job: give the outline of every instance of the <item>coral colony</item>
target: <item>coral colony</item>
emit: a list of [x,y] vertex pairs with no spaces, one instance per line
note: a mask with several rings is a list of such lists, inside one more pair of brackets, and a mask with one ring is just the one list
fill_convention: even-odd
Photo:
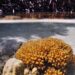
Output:
[[65,42],[61,40],[56,38],[52,38],[48,37],[50,38],[45,38],[37,40],[31,40],[25,43],[23,43],[23,44],[18,50],[16,53],[16,58],[22,61],[24,61],[22,62],[26,65],[24,66],[29,69],[30,70],[31,70],[35,67],[36,67],[38,71],[38,75],[66,75],[67,71],[67,67],[69,63],[70,64],[72,60],[72,56],[73,56],[72,50],[70,46],[68,44],[64,43]]

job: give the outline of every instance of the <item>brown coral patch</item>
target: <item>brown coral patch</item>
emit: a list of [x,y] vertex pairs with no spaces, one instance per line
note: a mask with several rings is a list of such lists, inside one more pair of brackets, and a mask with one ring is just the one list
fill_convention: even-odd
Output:
[[45,38],[43,39],[42,39],[34,41],[32,40],[27,42],[22,45],[20,49],[18,49],[18,51],[16,53],[16,58],[21,60],[27,65],[31,66],[32,65],[37,67],[41,69],[43,69],[48,66],[49,63],[49,66],[56,67],[54,68],[60,69],[61,67],[61,69],[65,68],[68,64],[69,63],[71,62],[72,58],[72,50],[70,46],[68,44],[64,43],[65,42],[61,40],[56,38]]

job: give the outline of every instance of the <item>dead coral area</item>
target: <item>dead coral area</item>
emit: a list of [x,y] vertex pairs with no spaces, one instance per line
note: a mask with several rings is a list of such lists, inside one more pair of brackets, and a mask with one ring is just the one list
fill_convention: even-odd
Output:
[[[67,44],[63,41],[59,39],[55,38],[53,38],[47,37],[49,38],[44,38],[39,40],[33,41],[35,40],[31,40],[25,43],[21,46],[21,49],[20,47],[16,53],[16,58],[22,60],[26,66],[27,68],[28,66],[31,70],[33,67],[37,67],[39,72],[40,72],[41,75],[41,71],[44,75],[65,75],[65,72],[64,71],[69,63],[71,63],[73,54],[72,52],[72,48]],[[49,67],[51,68],[48,68]]]

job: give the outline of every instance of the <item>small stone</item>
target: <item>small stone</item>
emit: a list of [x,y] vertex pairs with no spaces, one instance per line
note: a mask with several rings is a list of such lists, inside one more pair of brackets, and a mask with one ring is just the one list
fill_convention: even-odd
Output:
[[24,70],[24,75],[29,75],[30,74],[30,70],[27,68],[25,69]]
[[3,71],[2,75],[23,75],[24,69],[24,65],[22,61],[15,58],[10,58],[6,63],[3,69]]
[[32,75],[38,75],[38,70],[35,66],[32,70]]

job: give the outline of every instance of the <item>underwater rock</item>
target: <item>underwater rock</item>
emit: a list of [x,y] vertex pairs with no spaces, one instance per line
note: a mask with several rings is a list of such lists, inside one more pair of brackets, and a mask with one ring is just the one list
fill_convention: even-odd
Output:
[[0,75],[2,75],[2,70],[5,63],[10,57],[14,57],[14,55],[18,48],[21,46],[22,42],[18,42],[15,40],[1,40],[0,38]]
[[0,56],[7,55],[11,56],[12,55],[15,53],[22,43],[23,42],[18,42],[14,40],[2,40],[4,41],[0,42]]
[[31,69],[33,70],[29,70],[29,68],[25,68],[24,71],[24,75],[39,75],[38,69],[35,67],[33,68]]
[[68,65],[67,70],[67,75],[75,75],[75,55],[73,55],[73,59],[71,63]]
[[35,66],[32,70],[32,75],[38,75],[39,73],[38,74],[38,70]]
[[28,75],[31,74],[30,70],[27,68],[25,68],[24,71],[24,75]]
[[22,61],[15,58],[10,58],[6,63],[3,69],[3,71],[2,75],[23,75],[24,69],[24,63]]

